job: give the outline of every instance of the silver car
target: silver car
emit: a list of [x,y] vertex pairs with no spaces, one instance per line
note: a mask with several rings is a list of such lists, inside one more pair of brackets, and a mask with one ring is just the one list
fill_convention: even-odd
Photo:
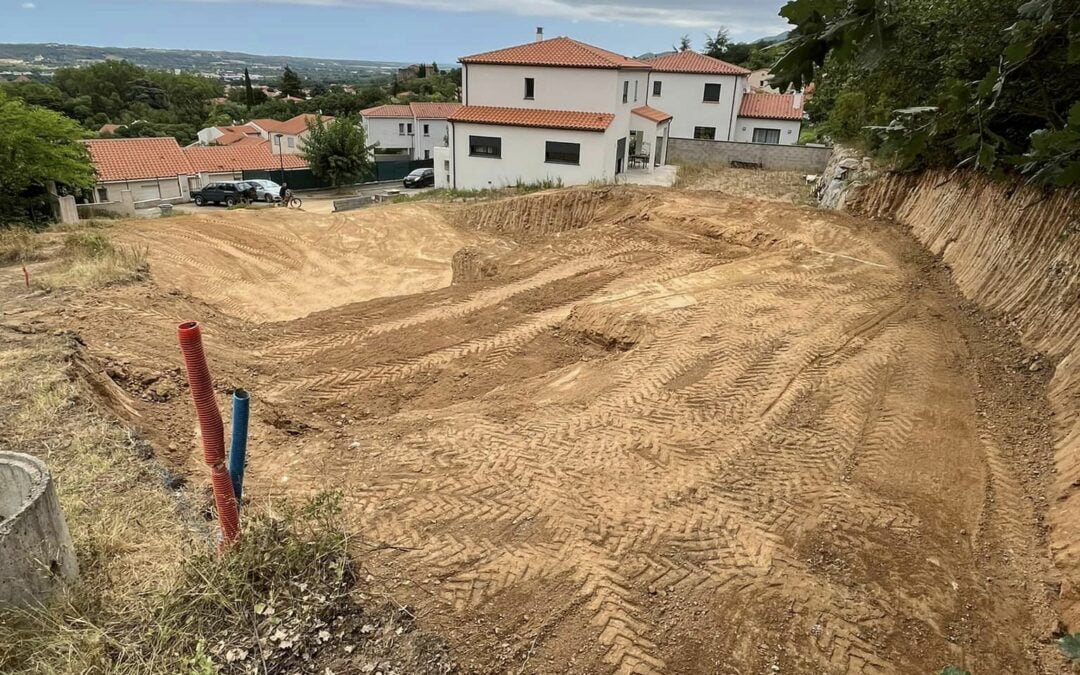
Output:
[[271,203],[279,200],[281,186],[272,180],[264,179],[256,179],[244,181],[256,189],[257,200],[263,201]]

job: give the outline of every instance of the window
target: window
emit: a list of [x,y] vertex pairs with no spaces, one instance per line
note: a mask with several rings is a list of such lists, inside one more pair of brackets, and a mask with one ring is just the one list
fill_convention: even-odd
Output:
[[754,128],[752,138],[752,142],[756,143],[775,144],[779,144],[780,138],[780,129],[760,128]]
[[623,82],[622,100],[623,104],[628,102],[629,81],[627,80]]
[[399,123],[398,128],[399,126],[399,135],[404,135],[405,133],[405,124],[403,123]]
[[524,80],[524,98],[530,100],[534,99],[535,82],[533,78],[527,76]]
[[450,171],[450,161],[448,160],[444,160],[444,170],[448,172]]
[[106,188],[102,187],[98,189],[98,202],[105,202],[109,201],[108,198],[108,193]]
[[430,150],[425,149],[424,152],[424,159],[430,159]]
[[705,84],[704,87],[703,101],[705,102],[718,103],[720,100],[721,84]]
[[653,81],[653,87],[652,94],[655,96],[661,96],[662,85],[662,81]]
[[424,136],[428,136],[430,135],[429,124],[425,123],[424,125],[423,123],[423,134]]
[[696,126],[694,129],[694,138],[702,140],[715,140],[716,127],[706,127]]
[[474,136],[469,135],[469,146],[470,156],[497,158],[501,158],[501,137]]
[[407,134],[412,136],[413,132],[413,124],[411,123],[407,123]]
[[288,139],[288,147],[290,148],[294,148],[295,146],[295,138],[290,136]]
[[549,141],[546,144],[545,162],[552,163],[579,164],[580,156],[580,144],[576,143],[557,142]]
[[638,95],[639,81],[635,79],[634,86],[634,101],[637,102],[638,100]]

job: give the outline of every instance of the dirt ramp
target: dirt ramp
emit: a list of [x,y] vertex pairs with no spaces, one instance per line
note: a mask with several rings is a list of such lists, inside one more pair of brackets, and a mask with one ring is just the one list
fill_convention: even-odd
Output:
[[461,227],[517,238],[537,237],[582,228],[595,223],[602,206],[614,205],[617,209],[626,204],[626,192],[613,189],[579,189],[546,192],[509,199],[495,201],[467,208],[458,215],[457,222]]
[[[984,307],[1012,318],[1025,343],[1048,357],[1054,370],[1049,399],[1056,417],[1056,471],[1050,496],[1051,543],[1056,563],[1065,577],[1060,599],[1070,628],[1080,628],[1080,411],[1080,192],[1042,190],[1016,182],[1002,183],[968,172],[930,172],[917,176],[890,175],[859,191],[848,207],[853,212],[876,217],[891,217],[910,227],[913,234],[952,268],[952,275],[963,293]],[[1023,365],[1035,372],[1043,367],[1042,360]]]

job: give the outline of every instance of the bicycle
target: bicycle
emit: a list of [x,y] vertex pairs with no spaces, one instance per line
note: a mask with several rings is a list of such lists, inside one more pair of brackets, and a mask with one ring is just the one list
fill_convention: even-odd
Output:
[[293,209],[301,209],[303,202],[299,197],[292,196],[287,200],[287,204],[288,208]]

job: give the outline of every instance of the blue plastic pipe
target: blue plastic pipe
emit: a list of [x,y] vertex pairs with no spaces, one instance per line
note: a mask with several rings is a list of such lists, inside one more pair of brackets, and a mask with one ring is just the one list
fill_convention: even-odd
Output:
[[232,418],[232,434],[228,468],[238,509],[242,502],[242,488],[246,457],[246,449],[250,398],[248,392],[242,389],[236,389],[233,395]]

